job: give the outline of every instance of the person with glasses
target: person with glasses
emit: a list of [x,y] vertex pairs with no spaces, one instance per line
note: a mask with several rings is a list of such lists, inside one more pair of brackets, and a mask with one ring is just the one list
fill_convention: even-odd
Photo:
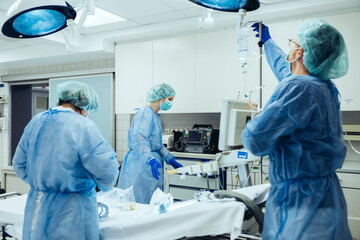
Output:
[[[284,53],[271,38],[267,26],[262,26],[262,40],[264,44],[267,61],[274,74],[279,82],[273,93],[260,114],[248,123],[242,134],[243,146],[257,156],[269,155],[269,178],[271,185],[266,207],[263,234],[262,238],[266,240],[280,239],[284,240],[319,239],[348,240],[352,239],[347,220],[347,205],[335,170],[341,168],[345,158],[346,152],[343,135],[339,96],[339,92],[331,80],[344,76],[348,70],[348,58],[346,46],[343,38],[339,31],[322,19],[311,19],[300,23],[296,38],[288,40],[290,49],[288,54]],[[254,31],[259,32],[259,24],[253,24]]]
[[57,84],[57,92],[59,100],[59,106],[38,114],[33,117],[26,127],[15,152],[13,159],[14,170],[18,177],[31,186],[28,195],[25,210],[22,239],[32,240],[47,239],[66,239],[89,240],[99,239],[99,220],[95,187],[97,186],[103,191],[112,190],[119,172],[119,165],[116,158],[116,154],[109,143],[105,140],[96,124],[85,116],[99,111],[99,100],[96,91],[85,83],[74,81],[69,81]]
[[164,176],[162,168],[164,162],[176,168],[182,167],[182,165],[176,161],[174,156],[167,149],[162,143],[162,129],[160,115],[158,114],[160,110],[166,111],[171,108],[175,97],[175,90],[169,85],[165,83],[161,83],[152,87],[148,92],[147,97],[149,104],[139,109],[133,117],[128,136],[129,146],[129,150],[122,164],[119,182],[119,187],[125,189],[133,185],[134,196],[137,203],[149,204],[154,191],[158,188],[164,191]]

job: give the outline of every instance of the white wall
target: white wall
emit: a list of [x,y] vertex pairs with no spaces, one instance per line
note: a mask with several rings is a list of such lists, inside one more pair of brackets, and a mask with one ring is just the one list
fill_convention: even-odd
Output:
[[[9,168],[8,164],[9,158],[9,130],[8,132],[9,126],[8,122],[9,112],[9,106],[6,102],[6,104],[1,104],[0,108],[2,113],[5,117],[5,127],[2,132],[1,130],[0,133],[0,182],[2,182],[2,177],[1,170]],[[4,96],[4,94],[7,99],[9,96],[9,89],[8,84],[4,84],[5,85],[4,87],[0,87],[0,96]],[[0,80],[0,84],[3,84],[1,81]]]
[[[182,109],[175,112],[209,112],[220,111],[220,101],[222,97],[236,98],[239,91],[241,99],[252,90],[259,86],[259,66],[257,40],[253,35],[251,39],[251,49],[253,54],[249,62],[251,66],[245,74],[236,56],[235,29],[187,35],[180,37],[136,43],[125,45],[117,45],[115,53],[116,63],[116,113],[124,113],[128,112],[125,105],[131,104],[133,100],[138,103],[142,99],[141,105],[145,105],[146,91],[154,84],[162,81],[176,86],[177,95],[175,104],[191,104],[196,106],[195,110],[191,109]],[[338,29],[342,34],[347,45],[349,57],[349,71],[347,75],[334,81],[342,95],[342,110],[360,110],[360,95],[358,91],[360,87],[360,82],[356,76],[357,70],[360,66],[360,46],[358,42],[360,34],[356,29],[360,27],[360,12],[321,17]],[[265,24],[269,26],[271,36],[285,52],[289,52],[288,39],[296,36],[297,29],[302,20],[289,21]],[[263,103],[267,101],[278,82],[263,57]],[[143,54],[138,50],[146,43],[147,49]],[[132,69],[126,67],[129,61],[136,63]],[[259,100],[258,91],[253,94],[253,101]],[[127,100],[125,99],[135,95],[138,99]],[[195,89],[195,98],[192,97]],[[192,75],[195,68],[195,76]],[[195,38],[195,43],[191,40]],[[190,103],[187,98],[191,98]],[[188,44],[179,44],[184,42]]]
[[[341,106],[342,110],[353,110],[360,111],[360,96],[359,91],[360,87],[360,83],[358,75],[358,70],[360,67],[360,45],[357,40],[360,39],[360,32],[355,29],[360,29],[360,12],[321,17],[326,21],[335,27],[342,35],[348,48],[349,66],[348,74],[341,78],[333,80],[337,86],[342,97]],[[296,36],[297,28],[301,21],[295,21],[269,24],[270,34],[273,39],[281,46],[284,51],[289,51],[288,43],[288,39]],[[267,64],[265,64],[264,73],[264,83],[266,86],[264,93],[264,99],[268,99],[273,90],[276,85],[276,80]]]

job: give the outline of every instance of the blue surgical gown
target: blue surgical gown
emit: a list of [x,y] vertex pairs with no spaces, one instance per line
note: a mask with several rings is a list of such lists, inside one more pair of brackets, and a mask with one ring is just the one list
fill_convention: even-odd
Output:
[[302,240],[319,239],[348,240],[352,239],[347,220],[347,205],[337,176],[335,171],[342,166],[346,153],[346,149],[343,138],[342,123],[337,90],[334,84],[329,80],[323,80],[311,75],[292,75],[289,69],[285,67],[286,54],[271,40],[265,42],[265,51],[268,62],[277,78],[280,82],[261,113],[248,123],[242,134],[242,140],[245,148],[254,154],[260,156],[269,155],[270,162],[269,169],[269,178],[271,186],[266,208],[263,235],[264,240],[282,239],[287,240]]
[[95,188],[96,184],[103,191],[113,189],[119,170],[115,152],[102,136],[94,122],[73,111],[61,108],[53,109],[35,115],[26,127],[16,150],[13,160],[13,166],[17,176],[30,185],[25,211],[23,231],[23,239],[29,240],[50,239],[48,240],[67,239],[87,240],[99,239],[99,221]]
[[153,193],[158,187],[162,190],[164,190],[164,183],[163,168],[158,170],[160,173],[159,180],[155,179],[152,174],[150,165],[148,163],[150,159],[155,159],[163,166],[164,161],[168,164],[173,155],[166,149],[162,143],[162,129],[160,116],[149,106],[144,106],[137,111],[133,118],[131,126],[128,133],[129,150],[122,164],[119,182],[119,187],[125,189],[133,185],[133,189],[136,202],[141,203],[148,204],[150,201]]

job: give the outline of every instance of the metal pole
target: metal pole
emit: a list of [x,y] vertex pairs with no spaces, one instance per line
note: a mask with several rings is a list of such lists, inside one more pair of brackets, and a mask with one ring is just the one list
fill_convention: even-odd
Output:
[[260,86],[260,93],[259,108],[262,109],[262,48],[263,44],[262,39],[262,23],[260,20],[259,25],[259,49],[260,59],[259,57],[260,65],[259,70]]
[[[259,44],[258,42],[259,48],[259,55],[260,53],[259,62],[259,82],[260,88],[259,95],[259,109],[262,109],[262,48],[263,44],[262,39],[262,21],[260,21],[259,24]],[[263,166],[262,159],[261,157],[260,164],[260,180],[262,185],[263,183],[263,176],[262,174],[263,170]]]

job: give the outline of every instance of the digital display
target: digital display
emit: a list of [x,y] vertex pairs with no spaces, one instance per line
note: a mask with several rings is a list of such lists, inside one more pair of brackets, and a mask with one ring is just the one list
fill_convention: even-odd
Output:
[[188,142],[197,143],[201,143],[202,131],[203,130],[198,130],[200,131],[189,131],[188,140]]

